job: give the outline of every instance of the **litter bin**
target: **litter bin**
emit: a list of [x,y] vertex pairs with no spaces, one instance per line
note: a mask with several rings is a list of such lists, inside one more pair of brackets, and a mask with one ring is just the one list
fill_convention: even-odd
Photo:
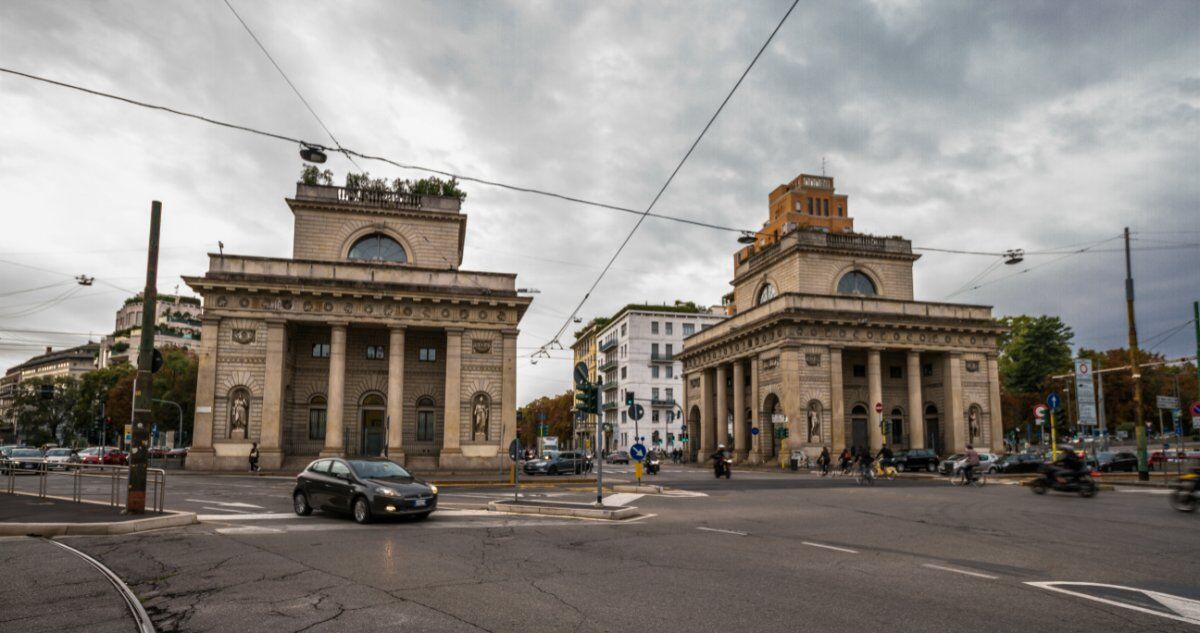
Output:
[[789,464],[790,462],[790,470],[794,471],[798,471],[799,469],[801,459],[801,455],[797,453],[793,452],[790,457]]

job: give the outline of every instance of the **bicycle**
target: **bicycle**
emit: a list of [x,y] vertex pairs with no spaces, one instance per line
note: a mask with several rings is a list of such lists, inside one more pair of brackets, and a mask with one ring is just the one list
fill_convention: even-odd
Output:
[[865,468],[859,467],[855,476],[857,485],[861,485],[865,482],[874,485],[876,476],[874,468]]
[[986,471],[979,469],[974,470],[969,482],[965,468],[960,468],[955,471],[950,478],[951,485],[961,486],[974,485],[980,488],[987,483],[987,475]]
[[887,465],[883,465],[879,462],[875,462],[873,470],[876,477],[885,478],[889,481],[893,481],[896,479],[897,469],[893,466],[889,464]]

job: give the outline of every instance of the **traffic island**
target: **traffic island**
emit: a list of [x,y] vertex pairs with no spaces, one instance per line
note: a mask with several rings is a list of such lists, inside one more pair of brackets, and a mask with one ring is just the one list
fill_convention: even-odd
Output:
[[592,504],[557,501],[507,500],[499,500],[488,503],[489,510],[502,513],[528,514],[611,520],[618,521],[638,516],[637,508],[629,506],[599,506]]
[[661,485],[641,484],[618,484],[612,486],[612,491],[620,493],[653,494],[663,494],[664,489]]
[[49,537],[67,535],[118,535],[172,527],[178,527],[198,523],[195,513],[171,511],[157,512],[150,511],[141,515],[123,515],[122,508],[111,506],[106,503],[82,502],[52,497],[42,497],[19,494],[0,494],[0,536],[21,536],[25,535]]

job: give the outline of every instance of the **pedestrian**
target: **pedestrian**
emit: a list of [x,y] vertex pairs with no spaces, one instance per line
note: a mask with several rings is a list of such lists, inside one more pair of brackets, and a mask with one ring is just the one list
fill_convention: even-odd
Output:
[[823,447],[821,453],[818,458],[817,462],[821,472],[821,476],[825,476],[829,474],[829,469],[831,458],[829,447]]
[[849,448],[844,447],[839,459],[839,467],[842,474],[847,474],[849,470],[853,457],[853,455]]
[[249,456],[250,472],[260,472],[259,459],[259,454],[258,443],[254,442],[250,451]]

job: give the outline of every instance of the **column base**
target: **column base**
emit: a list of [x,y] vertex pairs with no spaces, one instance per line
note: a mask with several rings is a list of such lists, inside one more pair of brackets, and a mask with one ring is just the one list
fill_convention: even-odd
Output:
[[205,471],[214,469],[215,457],[215,451],[212,447],[198,448],[192,447],[188,452],[185,462],[185,470],[201,470]]
[[763,463],[763,459],[761,454],[757,453],[749,453],[747,460],[748,465],[759,465]]
[[740,464],[746,462],[749,454],[747,450],[734,450],[733,453],[733,459],[735,464]]
[[283,465],[284,455],[282,449],[260,449],[259,462],[260,468],[264,470],[281,470]]
[[388,447],[387,452],[387,458],[391,461],[395,462],[399,464],[405,464],[406,456],[402,449],[398,447]]

